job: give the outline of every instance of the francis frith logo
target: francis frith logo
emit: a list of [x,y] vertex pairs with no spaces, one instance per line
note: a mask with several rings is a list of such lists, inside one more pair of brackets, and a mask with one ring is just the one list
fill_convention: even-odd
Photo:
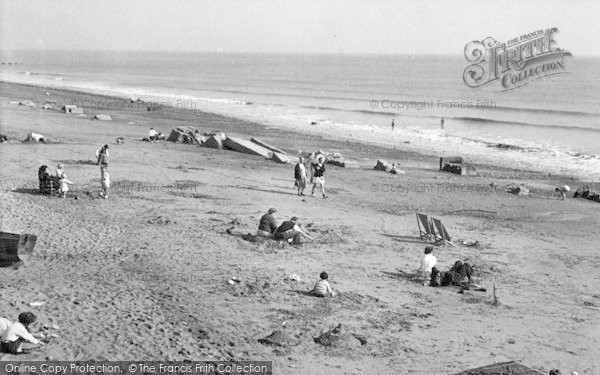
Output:
[[506,42],[502,43],[491,37],[486,38],[480,41],[473,41],[466,45],[464,54],[470,65],[463,71],[463,79],[466,85],[473,88],[480,87],[498,80],[502,91],[510,90],[527,84],[538,79],[566,72],[564,57],[571,56],[571,52],[559,48],[554,37],[558,31],[557,27],[544,30],[539,30],[512,39]]

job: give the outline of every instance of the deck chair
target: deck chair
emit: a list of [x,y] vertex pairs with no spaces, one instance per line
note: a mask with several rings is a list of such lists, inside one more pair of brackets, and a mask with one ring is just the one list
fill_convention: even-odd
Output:
[[432,223],[437,233],[434,233],[434,238],[435,236],[436,241],[443,241],[455,247],[457,246],[451,242],[451,238],[450,236],[446,230],[441,220],[435,218],[431,218]]
[[433,225],[431,221],[428,216],[424,214],[416,213],[417,221],[419,229],[421,239],[426,238],[430,240],[435,237],[435,233]]

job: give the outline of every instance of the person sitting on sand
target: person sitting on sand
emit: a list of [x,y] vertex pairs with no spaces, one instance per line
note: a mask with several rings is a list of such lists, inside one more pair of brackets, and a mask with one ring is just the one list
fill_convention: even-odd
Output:
[[468,286],[472,283],[472,278],[473,270],[469,263],[466,262],[456,261],[454,265],[450,269],[448,272],[442,273],[441,278],[441,286],[457,285],[458,286]]
[[259,227],[257,231],[257,236],[269,238],[273,237],[273,234],[277,228],[277,222],[273,215],[273,214],[278,211],[274,208],[270,208],[267,213],[262,216],[259,223]]
[[99,195],[105,199],[108,199],[110,186],[111,185],[110,178],[107,168],[103,167],[105,168],[101,168],[101,188],[102,190]]
[[437,263],[437,258],[432,254],[433,248],[432,246],[427,246],[424,251],[424,255],[421,261],[420,271],[425,286],[429,285],[431,278],[432,270]]
[[325,183],[324,178],[325,167],[324,164],[325,157],[320,155],[319,160],[317,164],[312,168],[314,168],[313,181],[313,185],[311,193],[311,196],[314,196],[315,189],[318,184],[320,187],[323,198],[328,198],[325,192],[324,183]]
[[397,171],[396,163],[392,163],[392,167],[391,168],[390,173],[395,175],[398,174],[398,169]]
[[59,182],[60,186],[59,190],[59,194],[62,194],[62,198],[66,198],[67,192],[69,191],[69,187],[70,183],[72,185],[73,183],[67,177],[66,173],[63,172],[60,178]]
[[320,297],[334,297],[335,295],[328,281],[328,273],[324,271],[320,273],[320,279],[315,283],[310,293],[312,295]]
[[289,221],[285,221],[274,231],[273,238],[276,240],[285,240],[290,243],[297,244],[301,244],[301,237],[305,237],[313,241],[313,238],[304,232],[297,224],[298,218],[293,216]]
[[152,142],[158,142],[159,138],[158,137],[158,132],[152,128],[150,128],[149,133],[149,140]]
[[300,156],[297,163],[295,167],[295,187],[297,187],[299,196],[303,196],[304,194],[303,192],[306,187],[307,178],[307,174],[306,167],[304,163],[304,157]]
[[43,135],[35,133],[30,133],[27,135],[27,139],[26,137],[25,142],[29,142],[33,141],[43,143],[45,143],[45,139]]
[[36,344],[44,345],[44,343],[40,341],[30,334],[27,327],[36,321],[36,316],[30,312],[24,312],[19,315],[18,322],[13,323],[4,333],[1,338],[1,351],[5,353],[18,354],[23,352],[22,343],[26,341],[38,345]]

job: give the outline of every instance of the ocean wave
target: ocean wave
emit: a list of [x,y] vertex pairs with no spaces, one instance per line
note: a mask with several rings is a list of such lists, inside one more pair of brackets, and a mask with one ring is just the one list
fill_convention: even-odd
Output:
[[500,120],[496,120],[488,118],[476,117],[447,117],[447,118],[460,121],[482,123],[480,124],[499,125],[516,126],[520,127],[525,126],[529,126],[539,128],[557,129],[566,130],[588,131],[593,132],[600,132],[600,128],[595,128],[579,126],[575,125],[571,126],[546,124],[534,123],[511,121]]

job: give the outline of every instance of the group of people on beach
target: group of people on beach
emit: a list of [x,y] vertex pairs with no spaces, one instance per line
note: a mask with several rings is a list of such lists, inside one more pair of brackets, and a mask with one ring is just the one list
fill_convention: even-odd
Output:
[[312,197],[314,195],[316,187],[319,186],[321,190],[322,197],[327,198],[328,197],[325,192],[325,181],[324,177],[325,169],[325,163],[326,157],[322,150],[319,151],[310,155],[308,159],[309,165],[309,170],[306,166],[304,157],[300,156],[294,170],[295,185],[294,186],[298,191],[298,196],[304,196],[304,190],[307,185],[307,181],[313,184],[311,194]]
[[274,208],[270,208],[267,213],[262,216],[259,222],[259,226],[257,232],[257,237],[270,238],[278,241],[287,242],[291,244],[298,245],[300,244],[303,237],[313,241],[313,238],[301,229],[298,223],[298,217],[293,217],[287,221],[282,222],[279,226],[273,214],[278,211]]
[[477,290],[484,290],[478,285],[474,284],[472,278],[473,272],[473,268],[468,262],[456,261],[452,267],[447,271],[443,272],[436,268],[437,262],[437,258],[432,254],[433,250],[433,246],[427,246],[424,251],[419,270],[421,274],[421,278],[424,286],[459,286],[463,290],[473,287]]

